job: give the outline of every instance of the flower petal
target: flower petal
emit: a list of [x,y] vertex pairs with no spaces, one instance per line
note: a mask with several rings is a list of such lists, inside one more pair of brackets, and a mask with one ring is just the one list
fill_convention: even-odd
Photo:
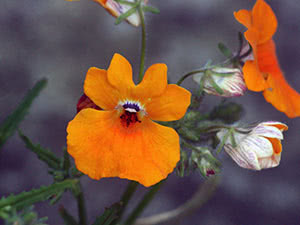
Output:
[[275,44],[273,40],[272,39],[262,44],[258,45],[257,48],[256,52],[258,65],[261,72],[266,73],[272,74],[273,73],[281,73],[281,70],[277,59],[276,52]]
[[163,121],[170,121],[177,120],[183,117],[186,112],[187,109],[190,104],[191,98],[191,93],[185,89],[174,84],[169,84],[166,89],[164,93],[160,96],[152,99],[146,105],[146,110],[152,120]]
[[254,152],[245,150],[240,148],[233,148],[230,144],[226,144],[224,147],[225,150],[238,165],[243,168],[256,170],[260,170],[260,168],[257,157]]
[[252,13],[252,17],[253,27],[255,27],[259,32],[259,44],[263,43],[271,39],[275,32],[276,32],[277,26],[277,20],[275,15],[273,11],[269,5],[266,2],[262,0],[257,0],[257,1],[253,8]]
[[270,87],[263,92],[263,94],[266,100],[267,101],[273,105],[276,109],[284,113],[289,117],[292,118],[300,116],[300,94],[293,89],[287,82],[284,77],[283,74],[278,72],[279,73],[274,73],[269,76],[267,81]]
[[273,126],[265,126],[265,125],[261,123],[261,124],[254,128],[252,132],[256,134],[254,135],[258,135],[264,137],[274,138],[283,139],[283,135],[282,133],[277,127]]
[[107,75],[109,83],[117,89],[124,95],[125,93],[125,95],[131,92],[131,89],[136,86],[135,85],[132,79],[132,68],[130,64],[127,60],[127,59],[122,56],[121,55],[116,53],[113,57],[111,61],[110,65],[107,71]]
[[244,78],[246,85],[249,90],[258,92],[261,91],[265,90],[268,86],[266,81],[263,77],[261,72],[260,72],[258,67],[255,61],[246,61],[246,62],[243,67]]
[[288,126],[285,124],[280,122],[274,121],[267,121],[269,122],[264,122],[260,124],[262,125],[269,126],[273,126],[277,128],[281,131],[285,131],[288,130]]
[[262,137],[254,135],[250,135],[250,136],[244,139],[242,143],[240,143],[241,148],[243,148],[245,152],[254,152],[256,156],[256,157],[260,158],[261,157],[268,157],[272,155],[273,153],[273,149],[272,145],[267,138]]
[[144,98],[155,97],[163,94],[167,86],[167,66],[164,64],[155,64],[151,66],[150,66],[145,73],[143,79],[140,84],[137,85],[135,90],[134,91],[135,97],[142,98]]
[[118,102],[119,93],[118,92],[113,86],[111,86],[107,79],[107,71],[93,67],[92,67],[88,70],[84,84],[84,91],[87,96],[98,106],[103,109],[107,110],[115,108]]
[[273,138],[267,138],[271,143],[273,147],[273,150],[274,154],[280,154],[282,152],[282,148],[281,141],[279,139]]
[[272,157],[262,158],[258,159],[261,169],[270,168],[272,168],[278,166],[280,162],[281,156],[281,154],[277,154],[279,155],[272,155]]
[[68,152],[74,157],[77,168],[82,172],[94,179],[99,179],[105,177],[112,177],[116,176],[137,181],[146,186],[150,186],[165,178],[174,168],[179,160],[180,156],[179,138],[176,132],[171,128],[165,127],[155,123],[146,118],[133,129],[123,127],[120,123],[119,117],[116,111],[99,111],[92,109],[84,109],[78,113],[74,119],[69,124],[67,129],[68,135],[67,139],[68,147]]
[[237,21],[245,26],[245,27],[250,28],[252,25],[252,18],[251,11],[243,9],[241,10],[237,11],[239,12],[234,12],[234,16]]

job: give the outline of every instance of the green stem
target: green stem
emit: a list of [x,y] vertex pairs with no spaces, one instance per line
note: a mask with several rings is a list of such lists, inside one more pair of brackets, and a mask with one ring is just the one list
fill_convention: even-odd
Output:
[[219,154],[224,146],[227,140],[230,136],[232,133],[234,128],[229,128],[228,131],[224,136],[217,150],[216,151],[217,154]]
[[164,180],[163,180],[152,187],[151,190],[148,191],[140,202],[137,206],[129,216],[125,222],[124,225],[129,225],[133,224],[143,211],[146,207],[151,201],[164,182]]
[[141,82],[143,78],[144,73],[145,61],[146,43],[146,33],[145,22],[144,15],[143,13],[141,3],[138,7],[138,10],[141,22],[142,32],[141,48],[140,65],[139,78],[138,82]]
[[87,218],[85,205],[84,196],[80,183],[78,183],[76,192],[78,192],[75,195],[77,202],[78,207],[79,223],[81,225],[87,225]]
[[186,74],[178,80],[177,85],[181,85],[181,84],[184,80],[190,76],[198,73],[202,73],[205,72],[206,69],[202,69],[198,70],[192,71]]
[[131,181],[128,185],[125,191],[122,196],[120,201],[122,205],[122,207],[119,213],[118,218],[113,224],[111,225],[116,224],[120,221],[125,210],[127,206],[129,201],[133,195],[137,188],[139,184],[137,182],[133,181]]

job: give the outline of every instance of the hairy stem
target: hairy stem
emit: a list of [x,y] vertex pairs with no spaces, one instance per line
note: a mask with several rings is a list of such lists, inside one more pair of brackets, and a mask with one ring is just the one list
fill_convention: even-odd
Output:
[[140,64],[139,79],[138,81],[141,82],[143,78],[144,73],[145,61],[146,43],[146,34],[145,21],[144,16],[141,5],[139,5],[138,10],[141,22],[142,31],[141,48]]

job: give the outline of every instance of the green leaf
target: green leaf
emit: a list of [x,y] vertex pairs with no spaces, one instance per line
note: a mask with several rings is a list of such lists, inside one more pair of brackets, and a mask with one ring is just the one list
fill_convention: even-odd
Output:
[[104,213],[100,216],[96,218],[95,223],[94,221],[93,225],[109,225],[113,224],[113,223],[118,217],[118,215],[122,207],[122,203],[121,205],[119,202],[114,204],[109,208],[105,209]]
[[79,181],[75,179],[68,179],[61,182],[58,182],[48,186],[43,186],[38,189],[34,189],[30,191],[26,192],[23,192],[17,195],[11,195],[7,197],[3,197],[0,201],[0,209],[2,209],[7,206],[15,207],[18,210],[20,210],[35,203],[48,200],[51,196],[55,195],[58,193],[67,189],[73,189],[75,185],[76,186]]
[[116,19],[115,24],[116,25],[120,24],[121,22],[130,16],[134,13],[135,13],[137,9],[136,7],[133,7],[127,11],[126,12],[122,14]]
[[67,148],[63,148],[64,155],[63,158],[63,163],[62,167],[64,171],[68,172],[71,166],[70,158],[68,152],[67,153]]
[[160,10],[154,7],[144,5],[142,8],[144,12],[150,12],[155,14],[159,14],[160,12]]
[[218,93],[219,94],[221,95],[225,93],[224,92],[217,84],[211,76],[207,76],[207,78],[209,82],[212,86]]
[[177,167],[176,168],[176,172],[179,177],[183,177],[185,176],[188,169],[187,164],[188,158],[187,153],[183,150],[181,150],[180,153],[180,160]]
[[46,79],[43,79],[38,82],[35,85],[32,89],[28,91],[28,92],[14,112],[9,115],[2,123],[0,126],[0,149],[10,136],[12,136],[15,131],[19,125],[26,115],[34,99],[39,95],[43,88],[45,88],[47,81]]
[[117,2],[121,4],[132,6],[135,6],[136,4],[137,3],[127,1],[125,0],[115,0],[115,2]]
[[71,214],[69,214],[67,210],[62,206],[59,209],[59,213],[63,220],[64,220],[65,224],[66,225],[78,225],[77,221],[74,218]]
[[50,151],[41,147],[39,144],[35,145],[31,142],[29,138],[24,135],[21,131],[19,131],[19,135],[24,142],[27,148],[36,154],[40,160],[44,161],[50,168],[57,169],[61,169],[60,165],[61,161],[59,158],[58,158]]
[[224,56],[228,58],[232,57],[232,53],[230,49],[222,43],[219,43],[218,46],[219,50],[223,53]]

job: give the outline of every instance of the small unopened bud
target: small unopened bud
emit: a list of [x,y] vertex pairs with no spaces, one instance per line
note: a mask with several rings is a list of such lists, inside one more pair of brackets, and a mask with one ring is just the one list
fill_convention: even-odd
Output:
[[198,83],[203,86],[203,89],[206,93],[219,96],[226,97],[235,97],[243,95],[246,90],[246,85],[243,78],[243,74],[241,70],[237,68],[217,67],[213,67],[215,68],[208,69],[202,74],[198,74],[193,77],[194,81]]
[[194,150],[191,155],[191,159],[197,166],[201,174],[206,178],[212,175],[214,175],[220,172],[220,167],[221,165],[219,161],[212,155],[211,151],[206,148],[196,147],[200,151],[196,151]]

